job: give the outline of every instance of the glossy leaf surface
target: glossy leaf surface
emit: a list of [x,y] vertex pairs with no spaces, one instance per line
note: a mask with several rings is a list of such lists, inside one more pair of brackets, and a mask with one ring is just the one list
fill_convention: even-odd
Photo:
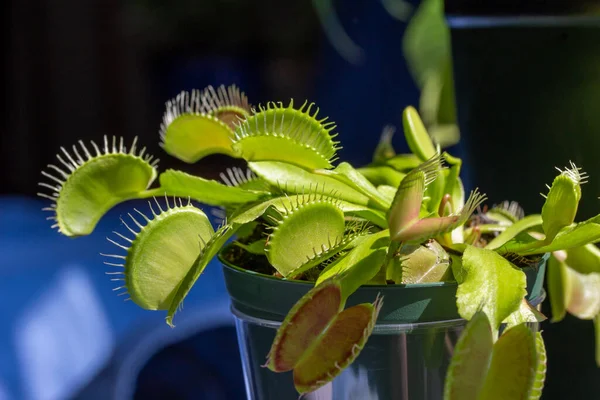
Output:
[[43,193],[39,195],[54,201],[49,210],[54,212],[55,227],[63,234],[69,236],[80,236],[90,234],[102,216],[114,206],[127,200],[144,197],[143,193],[152,184],[157,174],[155,167],[158,160],[153,161],[151,156],[144,156],[145,148],[138,152],[135,140],[129,152],[125,149],[122,137],[117,144],[116,136],[112,138],[112,147],[106,136],[102,152],[93,141],[94,156],[80,140],[80,150],[74,145],[71,154],[62,148],[63,155],[57,155],[61,168],[51,165],[41,174],[51,182],[39,184],[53,191],[50,196]]
[[381,306],[381,301],[377,300],[374,304],[361,304],[347,309],[338,314],[327,328],[308,349],[294,369],[294,384],[299,393],[312,391],[331,381],[338,375],[359,355],[372,331]]
[[168,195],[181,197],[185,198],[189,197],[203,203],[216,206],[229,205],[252,202],[256,201],[269,195],[269,192],[248,190],[233,186],[229,186],[213,180],[208,180],[192,175],[183,172],[170,169],[162,173],[159,178],[161,189],[165,191]]
[[339,282],[330,281],[312,289],[295,304],[286,317],[278,331],[271,348],[266,365],[271,371],[280,372],[292,370],[298,363],[307,350],[341,310],[344,303]]
[[343,239],[345,228],[344,212],[332,201],[317,200],[299,205],[284,212],[278,220],[274,229],[270,236],[266,249],[269,262],[285,277],[303,272],[312,266],[311,259],[318,258],[319,254],[327,252],[336,247],[335,245]]
[[524,273],[494,251],[468,246],[463,255],[463,281],[459,286],[457,292],[457,307],[462,318],[469,319],[481,308],[487,315],[491,325],[495,329],[512,313],[517,310],[526,293],[526,278]]
[[[213,229],[206,215],[200,210],[190,205],[186,206],[179,205],[174,207],[169,207],[156,215],[152,207],[153,219],[148,218],[141,212],[136,220],[132,215],[130,224],[123,222],[128,231],[136,236],[132,239],[118,233],[120,243],[130,244],[123,262],[125,270],[125,285],[131,299],[142,308],[154,310],[165,310],[170,307],[177,289],[201,252],[203,247],[199,240],[208,241],[213,233]],[[142,226],[137,219],[142,219],[147,224]],[[120,255],[109,255],[108,257],[118,259]],[[130,225],[140,230],[134,231]]]

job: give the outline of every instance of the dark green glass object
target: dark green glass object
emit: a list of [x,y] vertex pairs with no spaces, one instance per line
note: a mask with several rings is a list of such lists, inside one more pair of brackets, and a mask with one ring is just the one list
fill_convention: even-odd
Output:
[[600,15],[570,11],[569,15],[534,15],[535,8],[518,15],[502,15],[508,8],[491,9],[490,14],[477,15],[478,8],[459,7],[456,1],[448,1],[447,6],[447,20],[450,25],[458,121],[467,156],[465,162],[469,167],[469,181],[477,183],[492,201],[512,200],[519,201],[527,213],[539,212],[543,202],[540,192],[547,193],[544,183],[551,183],[555,175],[554,167],[564,168],[571,161],[590,174],[590,180],[584,187],[577,220],[584,220],[597,214],[600,191],[600,115],[598,101],[600,94]]

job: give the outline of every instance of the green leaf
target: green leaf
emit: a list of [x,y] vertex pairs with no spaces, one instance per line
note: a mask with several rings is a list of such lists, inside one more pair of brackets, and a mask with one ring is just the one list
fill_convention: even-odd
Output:
[[293,165],[280,162],[251,162],[247,164],[251,170],[274,187],[278,187],[288,194],[300,194],[314,192],[323,193],[333,197],[363,206],[376,206],[368,197],[336,179],[326,176],[318,175]]
[[517,221],[513,224],[509,226],[501,233],[495,238],[484,247],[491,250],[499,248],[514,238],[519,234],[542,224],[542,216],[537,214],[533,214],[525,217]]
[[293,109],[293,101],[289,106],[284,108],[282,104],[268,103],[267,108],[261,107],[259,112],[249,117],[237,126],[235,131],[233,148],[247,161],[280,161],[292,164],[306,169],[331,168],[338,147],[331,132],[336,126],[333,122],[324,123],[327,118],[318,120],[317,115],[319,110],[312,112],[313,103],[307,106],[307,102],[299,110]]
[[478,311],[467,325],[456,346],[445,381],[444,400],[470,400],[539,399],[545,378],[546,364],[546,354],[542,338],[539,332],[535,334],[523,323],[509,329],[493,345],[493,329],[485,313]]
[[388,125],[384,127],[384,128],[381,134],[380,139],[374,153],[373,158],[373,163],[383,163],[388,159],[394,157],[396,154],[392,144],[392,139],[395,132],[395,127]]
[[451,156],[448,152],[444,152],[443,156],[447,163],[450,164],[445,182],[444,194],[451,194],[452,208],[453,212],[460,209],[464,206],[465,197],[464,188],[460,177],[460,173],[462,165],[462,160],[459,158]]
[[276,372],[294,371],[294,382],[297,390],[301,393],[314,390],[331,380],[353,361],[363,348],[374,327],[382,302],[379,297],[374,304],[361,304],[340,312],[343,308],[345,299],[339,282],[333,278],[313,288],[296,303],[284,320],[277,333],[267,358],[266,367]]
[[285,211],[284,205],[288,200],[287,198],[283,197],[276,198],[241,206],[241,207],[233,211],[229,218],[232,223],[241,224],[245,224],[256,220],[265,214],[267,210],[271,207],[277,208],[276,205],[280,205],[281,211]]
[[[142,308],[154,310],[165,310],[169,308],[176,291],[181,282],[200,253],[203,246],[199,243],[199,239],[207,241],[213,233],[213,229],[206,215],[201,210],[189,205],[183,206],[180,202],[179,206],[169,207],[158,214],[151,208],[154,217],[152,221],[139,211],[137,212],[146,223],[143,227],[131,214],[132,226],[139,228],[139,233],[122,221],[129,232],[134,235],[134,240],[115,232],[121,240],[131,244],[129,248],[109,239],[119,247],[127,250],[126,257],[117,254],[106,256],[113,259],[123,259],[125,288],[133,301]],[[117,266],[112,260],[106,264]]]
[[376,204],[382,209],[386,209],[390,207],[392,198],[388,198],[380,192],[362,175],[358,172],[348,163],[342,162],[334,170],[326,170],[322,169],[313,171],[317,174],[331,177],[345,184],[368,197],[372,202]]
[[[225,154],[233,157],[237,156],[232,147],[233,131],[231,127],[231,112],[235,111],[238,115],[244,117],[248,115],[248,111],[243,108],[248,106],[244,95],[234,88],[237,94],[233,98],[229,98],[220,106],[209,100],[213,96],[211,92],[212,86],[202,91],[196,90],[189,92],[184,91],[166,103],[166,108],[160,130],[161,140],[161,145],[167,153],[185,162],[193,163],[208,155],[215,154]],[[225,121],[218,118],[224,117]]]
[[401,231],[392,236],[392,240],[400,242],[407,241],[419,242],[431,238],[450,232],[460,226],[464,224],[481,203],[486,200],[486,196],[480,193],[476,190],[471,193],[464,207],[458,213],[443,217],[424,218],[408,226]]
[[311,270],[311,268],[315,267],[327,261],[330,264],[343,258],[349,250],[360,244],[369,235],[368,230],[364,230],[351,233],[346,233],[342,238],[337,240],[329,247],[326,246],[318,251],[307,259],[304,264],[297,269],[290,277],[295,277],[302,272],[307,271],[307,275],[304,277],[315,276],[309,280],[313,281],[316,280],[321,271],[319,270]]
[[440,244],[435,241],[432,241],[418,246],[403,245],[400,254],[401,280],[395,283],[407,284],[441,282],[448,279],[451,273],[449,256]]
[[[429,120],[424,116],[430,112],[438,118],[438,123],[430,125],[428,125],[428,131],[433,142],[437,144],[441,148],[447,148],[458,144],[460,140],[460,131],[457,123],[440,123],[441,114],[447,114],[442,107],[446,107],[450,109],[455,109],[454,105],[447,102],[442,98],[428,104],[429,99],[423,97],[424,92],[422,92],[420,104],[420,107],[424,120]],[[441,87],[438,85],[432,95],[438,95],[445,98],[448,90],[446,85],[454,83],[449,81],[447,82],[441,82]],[[431,111],[426,111],[425,107],[431,107]],[[437,78],[435,84],[439,85],[439,78]],[[436,106],[440,108],[435,109]]]
[[[426,120],[426,124],[430,126],[430,135],[435,143],[439,144],[443,149],[459,142],[460,135],[457,118],[454,79],[452,57],[449,50],[440,64],[440,69],[438,75],[440,76],[441,86],[438,100],[437,109],[431,109],[435,112],[436,119],[435,124],[429,124]],[[420,101],[420,108],[423,109],[425,105]],[[443,138],[439,137],[443,134],[447,135]]]
[[278,136],[242,136],[233,146],[236,151],[247,161],[283,161],[300,167],[313,169],[316,168],[330,168],[332,165],[329,159],[328,159],[310,147],[306,147],[286,137]]
[[310,261],[319,258],[320,253],[327,253],[337,245],[343,238],[345,230],[344,212],[332,200],[317,200],[304,203],[299,203],[282,213],[269,237],[268,243],[266,247],[267,257],[269,261],[284,277],[297,276],[316,264]]
[[580,247],[576,247],[566,250],[567,257],[566,262],[571,268],[580,273],[587,274],[594,272],[600,273],[600,250],[595,244],[588,244]]
[[393,199],[396,193],[397,189],[396,187],[385,185],[379,185],[381,186],[377,186],[377,190],[381,193],[386,197]]
[[546,317],[539,311],[529,303],[526,299],[522,299],[518,309],[511,314],[502,322],[506,324],[507,329],[518,325],[522,323],[533,323],[540,322],[546,320]]
[[546,351],[544,343],[542,336],[540,332],[535,333],[536,350],[536,354],[537,368],[536,367],[534,382],[530,391],[529,400],[539,400],[542,394],[542,392],[546,375],[547,364],[547,360]]
[[484,383],[479,394],[478,398],[484,400],[528,399],[535,384],[538,370],[538,358],[536,352],[537,345],[536,337],[526,324],[520,324],[506,331],[494,345],[489,369]]
[[459,313],[464,319],[470,319],[480,308],[485,312],[489,319],[493,329],[497,329],[502,321],[519,308],[521,301],[526,294],[526,277],[522,270],[518,269],[496,252],[471,246],[467,246],[463,256],[463,281],[457,289],[457,305]]
[[[459,158],[451,156],[448,152],[444,152],[443,157],[450,166],[447,172],[445,187],[443,192],[444,196],[450,194],[449,202],[449,206],[444,206],[445,208],[449,208],[450,212],[446,213],[441,209],[442,205],[440,203],[440,209],[438,210],[438,215],[442,217],[456,212],[463,209],[465,205],[465,192],[464,187],[459,175],[462,165],[462,160]],[[460,225],[452,231],[449,239],[453,243],[464,243],[464,229],[463,225]],[[447,245],[449,243],[443,243]]]
[[424,0],[421,4],[411,19],[406,29],[402,42],[403,51],[412,77],[420,88],[424,86],[428,76],[434,72],[439,70],[442,64],[444,59],[450,55],[450,33],[448,28],[444,19],[443,4],[443,0]]
[[571,162],[572,169],[568,168],[555,178],[544,203],[542,210],[543,228],[546,235],[546,243],[550,243],[552,240],[561,229],[573,223],[577,212],[578,206],[581,196],[581,189],[580,184],[586,175],[580,172],[578,168]]
[[553,314],[553,322],[559,321],[565,316],[565,310],[581,319],[593,319],[600,311],[600,273],[596,273],[582,274],[569,267],[563,260],[564,256],[558,252],[550,258],[548,268],[548,286]]
[[238,187],[225,185],[219,182],[212,180],[208,180],[179,171],[169,169],[161,174],[159,178],[161,189],[165,191],[168,195],[187,198],[188,197],[203,203],[215,206],[220,206],[252,202],[257,201],[269,195],[269,192],[246,190]]
[[311,346],[307,348],[294,370],[294,385],[299,393],[311,392],[331,381],[356,359],[365,345],[375,325],[382,303],[379,297],[374,304],[363,303],[349,308],[338,314],[324,332],[316,338]]
[[557,322],[562,320],[566,313],[567,306],[570,302],[571,290],[571,277],[567,270],[566,263],[559,261],[554,255],[548,259],[547,272],[548,275],[547,280],[548,293],[552,312],[552,322]]
[[437,178],[437,172],[441,167],[441,161],[440,157],[435,157],[410,172],[402,181],[397,191],[392,204],[388,212],[388,222],[393,240],[400,240],[395,237],[401,236],[405,230],[411,227],[419,221],[419,216],[425,188]]
[[464,275],[462,263],[462,254],[455,254],[454,252],[450,252],[449,255],[451,259],[451,267],[453,276],[457,283],[461,284],[464,280]]
[[157,176],[156,167],[158,160],[153,161],[151,156],[144,156],[145,148],[138,152],[136,148],[137,137],[128,152],[124,146],[122,137],[117,145],[117,137],[112,137],[112,146],[109,145],[108,139],[105,135],[103,152],[99,148],[95,142],[91,142],[96,154],[92,156],[83,142],[79,141],[81,149],[72,146],[72,154],[61,148],[63,155],[56,155],[62,166],[48,165],[48,172],[43,171],[42,175],[51,183],[41,182],[40,185],[52,191],[51,195],[38,192],[40,196],[51,200],[53,204],[44,210],[52,212],[54,216],[46,218],[56,221],[54,225],[62,234],[73,237],[91,234],[102,216],[115,205],[130,199],[145,197],[145,192]]
[[182,113],[172,120],[164,131],[161,145],[168,154],[188,163],[194,163],[209,155],[216,154],[224,154],[232,157],[236,157],[236,153],[232,149],[231,137],[233,133],[230,127],[216,118],[208,115],[187,115]]
[[454,349],[454,353],[445,379],[444,396],[444,400],[475,400],[479,399],[478,395],[485,379],[492,351],[494,341],[492,333],[492,328],[488,319],[484,312],[479,311],[474,314],[466,326],[457,343]]
[[452,60],[449,53],[441,63],[438,70],[427,75],[426,81],[421,91],[421,96],[419,100],[419,109],[425,125],[433,142],[442,148],[451,147],[460,141],[460,131],[457,123],[456,114],[456,106],[454,100],[454,82],[452,74]]
[[425,83],[422,88],[419,103],[419,109],[421,116],[433,142],[442,148],[444,148],[454,145],[460,141],[460,131],[457,123],[452,66],[451,54],[447,54],[441,62],[439,69],[427,74]]
[[444,196],[448,192],[445,192],[446,184],[446,178],[449,172],[447,168],[443,168],[437,172],[437,178],[426,187],[424,194],[425,198],[428,198],[428,201],[424,202],[426,209],[429,213],[437,214],[440,207],[440,204]]
[[567,307],[567,311],[571,314],[581,319],[593,319],[600,311],[600,273],[581,274],[566,266],[566,271],[569,276],[570,285],[567,289],[571,291]]
[[535,334],[523,323],[506,330],[494,345],[493,340],[493,329],[485,313],[478,311],[467,325],[456,345],[445,382],[444,400],[472,400],[539,399],[544,382],[546,367],[546,354],[542,338],[539,332]]
[[391,167],[383,165],[384,166],[370,166],[356,169],[360,173],[374,185],[378,187],[382,185],[388,186],[394,188],[394,192],[400,184],[402,180],[407,175],[403,173],[398,171]]
[[[402,261],[400,257],[393,257],[388,262],[386,268],[386,281],[392,281],[397,284],[401,284],[403,278]],[[408,245],[412,251],[416,246],[414,245]]]
[[182,308],[184,300],[193,286],[208,264],[221,249],[227,241],[235,232],[239,225],[225,225],[218,230],[207,240],[203,237],[200,237],[200,241],[201,251],[181,281],[180,285],[176,289],[173,299],[169,307],[166,321],[169,326],[174,327],[173,320],[175,313]]
[[423,162],[429,160],[437,154],[436,150],[424,126],[418,113],[414,107],[409,106],[404,109],[403,114],[403,126],[406,140],[411,152],[418,156]]
[[342,296],[339,283],[335,281],[330,281],[313,288],[296,303],[287,315],[278,330],[267,358],[266,367],[275,372],[283,372],[291,370],[299,363],[300,359],[323,331],[343,308],[345,301]]
[[390,167],[400,172],[408,172],[413,169],[418,167],[422,162],[420,158],[414,154],[400,154],[389,159],[385,161],[385,165]]
[[515,241],[509,242],[499,250],[503,253],[512,252],[522,255],[542,254],[559,250],[568,250],[574,248],[583,246],[600,241],[600,225],[594,218],[590,220],[572,225],[561,230],[550,244],[544,245],[544,241],[539,241],[533,244],[529,243],[522,243]]
[[266,245],[266,240],[259,240],[248,244],[244,244],[237,241],[234,242],[234,246],[235,245],[241,248],[247,252],[251,254],[258,255],[266,255],[265,249]]
[[239,240],[245,239],[249,239],[255,232],[259,225],[260,224],[256,221],[251,221],[253,222],[249,222],[242,224],[236,232],[236,238]]
[[249,116],[251,112],[250,106],[247,98],[244,93],[239,90],[235,85],[231,85],[226,88],[223,84],[215,90],[212,86],[208,86],[202,94],[202,100],[204,109],[206,113],[215,117],[226,124],[233,130],[239,122]]
[[387,227],[387,222],[382,212],[358,205],[316,193],[284,196],[251,204],[240,208],[232,213],[230,219],[231,223],[242,224],[255,220],[260,217],[271,207],[280,212],[284,212],[288,209],[292,208],[297,204],[317,200],[324,200],[335,201],[339,208],[348,216],[354,216],[363,218],[383,228]]
[[421,91],[419,106],[422,118],[426,125],[432,138],[443,148],[456,143],[459,139],[459,133],[456,121],[456,113],[451,54],[450,32],[444,18],[443,0],[424,0],[410,21],[403,38],[403,50],[410,72]]
[[359,287],[368,282],[377,274],[385,262],[386,252],[389,245],[389,231],[385,230],[366,237],[354,248],[338,262],[330,264],[319,276],[316,283],[317,286],[330,279],[336,279],[341,283],[342,287],[343,298],[345,299],[357,290]]

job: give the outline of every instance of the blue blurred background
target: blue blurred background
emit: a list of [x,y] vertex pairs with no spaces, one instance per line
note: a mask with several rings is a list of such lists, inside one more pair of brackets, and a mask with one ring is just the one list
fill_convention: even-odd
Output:
[[[60,145],[70,146],[80,139],[99,141],[104,134],[123,136],[128,143],[137,135],[149,152],[161,158],[159,169],[177,168],[213,179],[234,161],[216,155],[191,166],[167,157],[158,146],[158,131],[165,101],[185,89],[235,83],[244,90],[253,104],[274,100],[313,100],[325,115],[336,121],[344,148],[340,158],[359,164],[368,163],[385,124],[401,125],[402,108],[419,103],[419,91],[409,73],[401,46],[407,23],[404,17],[411,15],[419,1],[370,0],[332,1],[338,20],[360,51],[353,63],[331,45],[311,1],[177,0],[172,1],[150,0],[8,0],[3,3],[2,22],[5,53],[2,72],[5,106],[0,109],[0,255],[0,399],[244,399],[243,380],[233,323],[220,267],[216,261],[209,266],[191,293],[172,330],[164,322],[165,313],[145,311],[115,295],[99,254],[112,246],[104,239],[111,231],[120,229],[119,216],[145,204],[126,203],[111,210],[91,236],[75,239],[64,238],[52,230],[41,209],[46,203],[35,196],[41,170],[54,159]],[[587,331],[585,357],[573,356],[585,366],[576,375],[589,380],[599,376],[593,365],[591,334]],[[394,140],[398,151],[407,150],[400,134]],[[464,158],[463,141],[452,152]],[[467,188],[471,188],[468,166],[463,173]],[[556,379],[569,381],[567,370]],[[556,354],[565,353],[557,343]]]

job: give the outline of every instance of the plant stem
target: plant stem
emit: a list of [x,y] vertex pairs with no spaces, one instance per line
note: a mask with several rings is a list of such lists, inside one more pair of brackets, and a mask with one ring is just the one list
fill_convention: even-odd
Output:
[[377,282],[387,283],[387,267],[397,251],[401,247],[402,243],[400,242],[391,241],[386,257],[377,274],[374,279]]
[[168,195],[168,194],[165,189],[163,189],[159,187],[159,188],[150,189],[142,192],[138,193],[136,197],[141,199]]
[[[477,226],[482,234],[486,233],[501,232],[505,231],[507,227],[505,225],[491,224],[484,224],[480,225],[477,225]],[[471,226],[470,228],[466,228],[464,232],[465,236],[466,236],[470,235],[473,229]]]
[[520,255],[529,255],[536,254],[534,250],[538,248],[542,247],[547,244],[543,240],[535,241],[525,244],[515,248],[507,249],[503,246],[495,250],[502,255],[509,253],[514,253]]

